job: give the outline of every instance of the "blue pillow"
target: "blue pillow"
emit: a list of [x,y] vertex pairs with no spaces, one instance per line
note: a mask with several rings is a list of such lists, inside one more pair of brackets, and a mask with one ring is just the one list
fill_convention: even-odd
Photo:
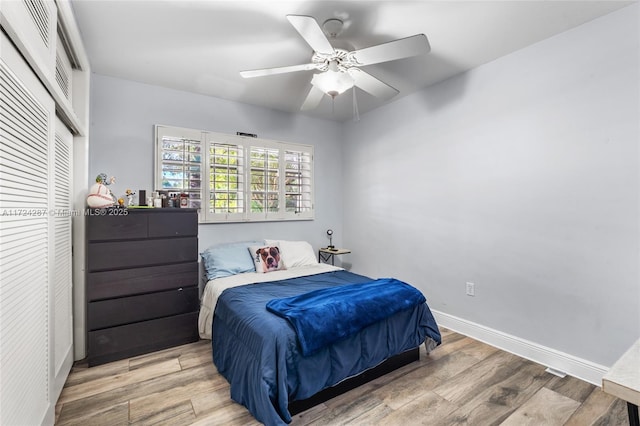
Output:
[[255,265],[253,259],[248,250],[248,247],[257,244],[264,244],[264,241],[249,241],[245,242],[239,242],[219,244],[210,247],[200,254],[203,262],[208,279],[210,280],[242,273],[255,271]]

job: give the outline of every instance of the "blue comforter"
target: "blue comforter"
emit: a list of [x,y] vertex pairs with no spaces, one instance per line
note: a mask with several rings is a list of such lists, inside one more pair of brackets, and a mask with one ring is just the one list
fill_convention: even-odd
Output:
[[288,401],[306,399],[319,391],[376,365],[393,355],[418,346],[428,338],[439,344],[441,340],[435,321],[425,302],[400,312],[367,327],[359,332],[320,349],[308,356],[303,355],[294,329],[287,320],[267,311],[265,307],[267,302],[273,299],[296,296],[312,291],[335,286],[371,282],[370,278],[345,271],[337,271],[280,281],[246,285],[225,290],[219,298],[215,310],[212,335],[213,360],[218,370],[230,383],[231,398],[247,407],[257,420],[267,425],[281,425],[292,421],[288,409]]
[[353,334],[374,323],[398,312],[426,302],[425,298],[420,291],[405,283],[393,278],[385,278],[369,282],[319,289],[296,296],[270,300],[266,306],[267,310],[288,320],[296,332],[304,356],[308,356],[319,349]]

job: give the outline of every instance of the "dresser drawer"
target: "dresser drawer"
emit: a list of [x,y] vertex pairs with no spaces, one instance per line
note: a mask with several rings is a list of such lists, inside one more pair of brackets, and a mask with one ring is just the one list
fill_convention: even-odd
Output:
[[189,287],[141,295],[98,301],[89,303],[87,310],[87,321],[89,330],[94,330],[164,317],[190,312],[197,311],[199,306],[198,287]]
[[112,270],[116,269],[170,264],[185,262],[197,261],[197,237],[178,238],[149,240],[139,240],[116,242],[89,242],[88,247],[88,271]]
[[148,215],[130,213],[123,209],[103,209],[101,210],[91,210],[104,213],[104,215],[99,214],[95,215],[87,216],[87,229],[86,231],[88,240],[118,240],[144,238],[148,236]]
[[198,286],[198,262],[193,262],[158,266],[98,272],[89,272],[87,276],[86,295],[88,301],[120,297],[179,288]]
[[197,325],[198,312],[196,312],[126,325],[111,328],[88,332],[88,362],[89,366],[101,364],[115,360],[134,356],[199,340]]
[[150,214],[148,220],[148,236],[151,238],[162,237],[195,236],[198,234],[198,219],[196,210],[187,211],[175,208],[177,209],[170,209],[166,213],[160,214]]

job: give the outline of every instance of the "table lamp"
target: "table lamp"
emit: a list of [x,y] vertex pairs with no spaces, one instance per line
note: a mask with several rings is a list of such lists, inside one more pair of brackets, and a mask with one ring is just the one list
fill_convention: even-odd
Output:
[[335,248],[332,243],[332,240],[333,230],[329,229],[326,232],[329,238],[329,245],[326,247],[329,249],[333,249]]

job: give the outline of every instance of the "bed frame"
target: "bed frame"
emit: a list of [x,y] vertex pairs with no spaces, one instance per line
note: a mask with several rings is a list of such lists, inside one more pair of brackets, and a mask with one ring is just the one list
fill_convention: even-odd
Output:
[[419,347],[414,348],[389,358],[378,365],[359,374],[344,380],[333,386],[325,389],[304,400],[290,400],[288,405],[289,413],[293,416],[351,390],[406,365],[419,360]]

